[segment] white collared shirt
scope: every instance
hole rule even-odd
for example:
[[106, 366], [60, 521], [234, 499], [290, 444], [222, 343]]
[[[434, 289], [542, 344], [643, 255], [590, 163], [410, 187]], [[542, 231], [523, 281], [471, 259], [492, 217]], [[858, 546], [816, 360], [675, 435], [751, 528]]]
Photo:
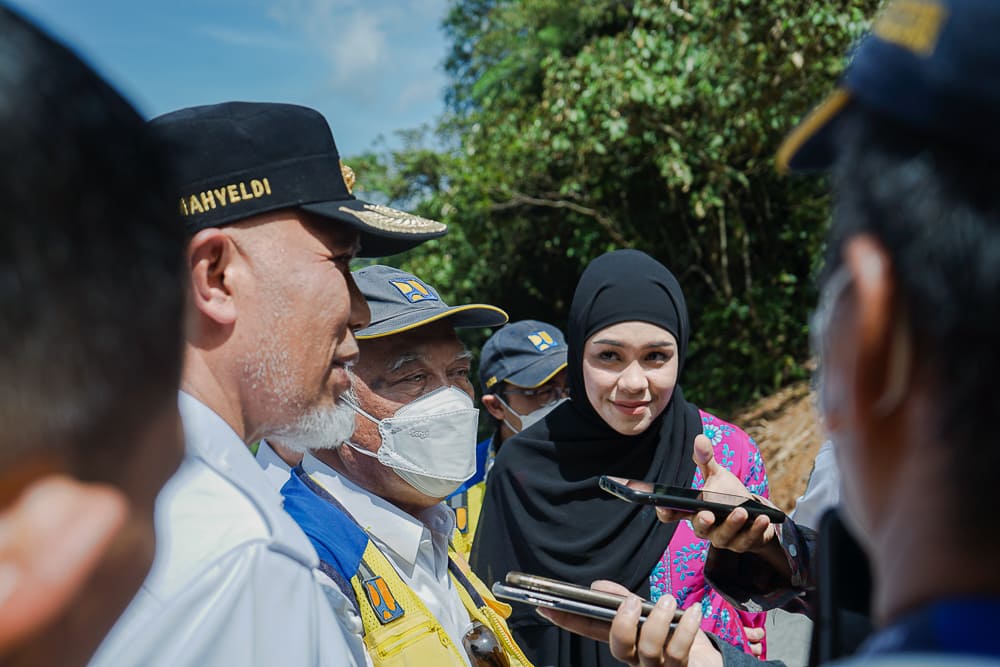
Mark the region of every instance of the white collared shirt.
[[797, 499], [795, 509], [789, 516], [798, 524], [817, 530], [822, 516], [826, 511], [836, 506], [839, 501], [841, 487], [839, 469], [831, 440], [827, 440], [822, 445], [816, 456], [813, 468], [803, 495]]
[[461, 642], [469, 627], [471, 620], [451, 579], [448, 567], [448, 544], [455, 525], [454, 512], [444, 504], [440, 503], [420, 513], [419, 518], [413, 516], [380, 497], [367, 491], [308, 453], [302, 461], [302, 467], [311, 478], [344, 506], [354, 519], [371, 537], [404, 581], [422, 601], [448, 634], [468, 664]]
[[182, 666], [363, 665], [367, 662], [358, 624], [350, 603], [337, 588], [324, 586], [314, 570], [319, 561], [307, 537], [282, 508], [280, 496], [237, 434], [219, 415], [190, 395], [181, 392], [179, 405], [186, 436], [186, 460], [160, 493], [156, 507], [157, 552], [153, 567], [139, 592], [100, 647], [90, 665], [122, 667], [159, 665]]
[[261, 440], [256, 455], [256, 461], [276, 489], [280, 490], [289, 479], [291, 472], [291, 468], [273, 449], [266, 440]]

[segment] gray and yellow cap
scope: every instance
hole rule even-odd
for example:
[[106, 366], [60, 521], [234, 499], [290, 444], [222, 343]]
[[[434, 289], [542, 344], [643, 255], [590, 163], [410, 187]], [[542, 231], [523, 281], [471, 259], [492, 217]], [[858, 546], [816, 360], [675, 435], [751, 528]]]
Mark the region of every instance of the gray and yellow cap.
[[404, 332], [448, 317], [455, 328], [495, 327], [505, 324], [508, 320], [506, 312], [494, 306], [485, 304], [469, 304], [451, 307], [443, 301], [435, 289], [412, 274], [393, 267], [382, 265], [373, 265], [354, 272], [353, 276], [360, 290], [368, 301], [371, 313], [370, 325], [356, 333], [357, 338], [362, 340], [382, 337]]
[[505, 326], [496, 332], [483, 346], [479, 370], [484, 393], [494, 393], [503, 382], [525, 389], [533, 389], [546, 383], [567, 366], [567, 347], [563, 334], [558, 328], [544, 322], [533, 320], [522, 320]]

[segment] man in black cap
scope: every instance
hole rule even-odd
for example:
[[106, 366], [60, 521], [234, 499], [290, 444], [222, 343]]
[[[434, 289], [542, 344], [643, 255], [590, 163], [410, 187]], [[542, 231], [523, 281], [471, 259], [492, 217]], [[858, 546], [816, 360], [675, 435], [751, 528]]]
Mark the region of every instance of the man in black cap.
[[[801, 123], [778, 153], [779, 168], [833, 170], [833, 214], [819, 306], [811, 326], [820, 360], [819, 403], [841, 469], [843, 513], [872, 564], [874, 633], [847, 664], [1000, 665], [1000, 531], [996, 519], [996, 488], [1000, 451], [988, 425], [1000, 411], [1000, 359], [995, 350], [1000, 331], [1000, 135], [995, 128], [1000, 106], [1000, 6], [995, 0], [899, 0], [889, 3], [855, 51], [837, 92]], [[708, 560], [736, 549], [744, 577], [739, 586], [755, 600], [775, 603], [809, 590], [816, 570], [810, 541], [799, 539], [792, 523], [778, 531], [761, 518], [747, 528], [745, 511], [736, 510], [721, 524], [701, 512], [692, 521], [696, 531], [714, 542]], [[612, 649], [629, 662], [661, 661], [664, 623], [646, 623], [637, 644], [634, 615], [621, 613], [612, 630]], [[741, 492], [730, 477], [710, 462], [705, 466], [706, 488]]]
[[330, 129], [320, 114], [308, 108], [281, 104], [236, 102], [181, 110], [154, 119], [150, 125], [174, 153], [179, 186], [174, 205], [187, 224], [190, 298], [196, 314], [189, 326], [180, 405], [188, 445], [185, 463], [158, 500], [158, 537], [164, 546], [142, 590], [97, 656], [96, 665], [265, 665], [364, 664], [364, 655], [349, 611], [351, 604], [336, 587], [321, 586], [313, 576], [318, 556], [296, 523], [282, 510], [280, 495], [254, 460], [246, 445], [268, 437], [301, 449], [324, 444], [330, 432], [349, 437], [354, 421], [338, 409], [339, 398], [349, 387], [348, 367], [359, 355], [353, 331], [368, 324], [369, 310], [348, 269], [355, 254], [386, 255], [401, 252], [446, 232], [442, 224], [355, 199], [350, 190], [351, 174], [341, 163]]
[[[499, 326], [508, 320], [504, 311], [486, 304], [447, 305], [433, 288], [408, 272], [379, 264], [355, 272], [357, 283], [372, 309], [371, 325], [357, 332], [361, 354], [348, 404], [357, 415], [355, 435], [339, 439], [332, 432], [329, 441], [307, 453], [282, 490], [287, 511], [298, 520], [320, 554], [323, 572], [343, 584], [346, 595], [354, 598], [363, 621], [366, 645], [374, 665], [397, 664], [399, 650], [405, 651], [406, 665], [525, 665], [525, 661], [497, 610], [503, 608], [470, 570], [466, 562], [449, 547], [455, 524], [454, 514], [441, 501], [474, 473], [478, 412], [473, 406], [469, 373], [471, 356], [456, 336], [455, 328]], [[502, 662], [478, 661], [485, 646]]]
[[495, 428], [491, 436], [477, 445], [475, 474], [446, 501], [456, 513], [457, 527], [462, 538], [457, 546], [464, 556], [468, 556], [476, 530], [484, 496], [486, 480], [496, 455], [504, 441], [540, 420], [568, 396], [565, 370], [567, 363], [565, 338], [559, 329], [550, 324], [534, 320], [524, 320], [505, 325], [491, 336], [483, 346], [480, 357], [479, 376], [483, 393], [481, 401], [491, 417]]

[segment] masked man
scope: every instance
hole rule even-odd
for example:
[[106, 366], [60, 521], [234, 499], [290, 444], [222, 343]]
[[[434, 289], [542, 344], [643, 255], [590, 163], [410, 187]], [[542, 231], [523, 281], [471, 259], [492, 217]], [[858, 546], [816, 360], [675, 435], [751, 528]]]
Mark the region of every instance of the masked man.
[[446, 501], [455, 510], [457, 526], [461, 538], [455, 545], [467, 556], [471, 547], [483, 501], [487, 476], [497, 453], [504, 441], [540, 420], [569, 396], [566, 381], [566, 343], [561, 330], [549, 324], [533, 320], [523, 320], [503, 327], [487, 340], [482, 349], [479, 374], [483, 395], [481, 399], [495, 426], [494, 434], [477, 445], [477, 464], [475, 474]]
[[283, 488], [286, 510], [298, 520], [320, 555], [320, 569], [353, 600], [364, 626], [364, 640], [373, 665], [523, 665], [528, 663], [511, 638], [503, 620], [508, 608], [496, 601], [449, 546], [455, 523], [454, 515], [442, 501], [474, 473], [478, 411], [473, 406], [469, 354], [455, 334], [455, 328], [495, 326], [505, 323], [507, 314], [492, 306], [476, 304], [449, 307], [430, 286], [408, 273], [385, 266], [372, 266], [355, 273], [355, 278], [372, 311], [372, 325], [358, 332], [361, 357], [354, 369], [353, 397], [342, 399], [357, 416], [355, 433], [351, 439], [309, 452]]

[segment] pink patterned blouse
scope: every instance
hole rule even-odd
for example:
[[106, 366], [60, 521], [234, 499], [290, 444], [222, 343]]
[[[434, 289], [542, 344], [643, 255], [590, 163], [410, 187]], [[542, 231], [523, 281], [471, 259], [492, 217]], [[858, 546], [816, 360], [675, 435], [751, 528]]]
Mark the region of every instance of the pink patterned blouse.
[[[703, 615], [701, 628], [742, 649], [747, 651], [747, 639], [743, 627], [763, 627], [767, 613], [753, 613], [740, 611], [727, 602], [706, 582], [703, 570], [709, 543], [695, 536], [689, 521], [681, 520], [666, 550], [650, 576], [651, 597], [654, 602], [665, 593], [673, 595], [678, 601], [680, 607], [685, 609], [696, 603], [701, 603]], [[762, 457], [753, 439], [740, 429], [704, 411], [700, 411], [704, 434], [712, 441], [716, 460], [742, 480], [750, 492], [766, 498], [769, 493], [767, 477]], [[696, 470], [691, 488], [700, 488], [705, 484], [700, 470]]]

